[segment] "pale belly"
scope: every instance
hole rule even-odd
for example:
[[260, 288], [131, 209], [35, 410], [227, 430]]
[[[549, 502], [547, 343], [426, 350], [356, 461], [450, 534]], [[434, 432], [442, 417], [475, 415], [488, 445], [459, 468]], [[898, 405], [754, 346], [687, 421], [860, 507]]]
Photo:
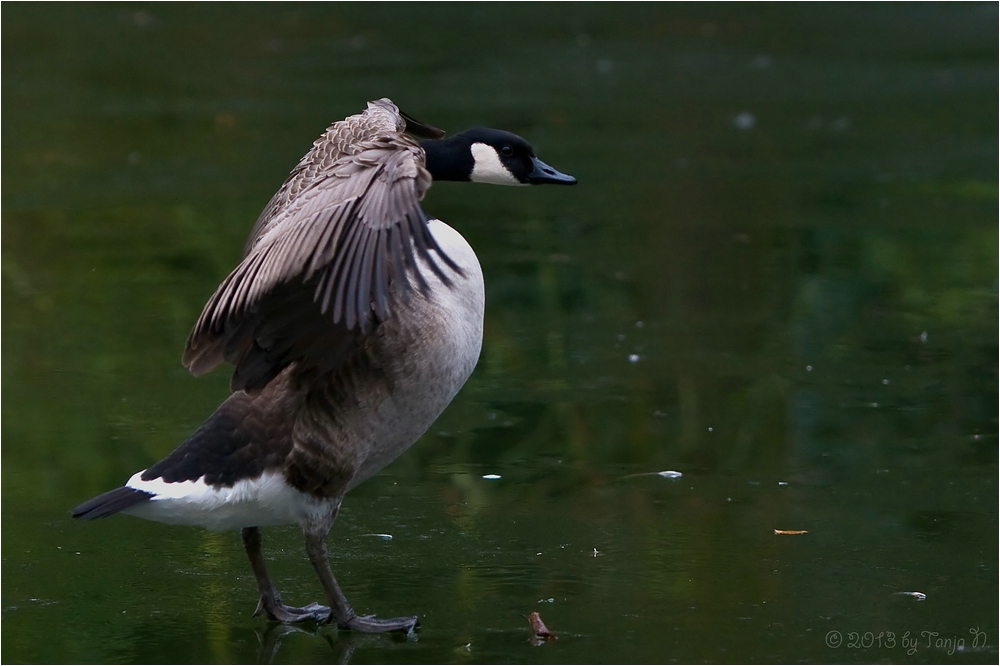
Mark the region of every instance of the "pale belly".
[[401, 307], [397, 324], [401, 332], [396, 339], [406, 339], [405, 349], [389, 349], [384, 367], [393, 381], [388, 391], [373, 386], [371, 392], [374, 401], [358, 412], [358, 418], [341, 433], [341, 441], [351, 440], [368, 448], [363, 462], [349, 485], [348, 490], [374, 475], [417, 441], [451, 402], [475, 368], [481, 351], [483, 330], [484, 290], [481, 269], [472, 249], [457, 232], [440, 221], [431, 220], [431, 229], [442, 248], [463, 270], [465, 276], [455, 276], [451, 287], [440, 283], [430, 270], [423, 271], [430, 284], [430, 297], [425, 300], [419, 293], [414, 295], [409, 307]]

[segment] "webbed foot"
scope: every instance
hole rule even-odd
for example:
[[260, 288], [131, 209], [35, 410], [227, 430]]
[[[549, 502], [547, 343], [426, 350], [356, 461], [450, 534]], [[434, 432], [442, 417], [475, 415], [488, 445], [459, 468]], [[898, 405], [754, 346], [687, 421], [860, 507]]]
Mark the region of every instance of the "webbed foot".
[[369, 633], [402, 632], [411, 633], [419, 624], [419, 619], [415, 616], [380, 619], [373, 615], [353, 617], [345, 623], [338, 622], [338, 628]]
[[314, 622], [318, 624], [328, 623], [331, 619], [331, 612], [329, 608], [316, 603], [312, 603], [303, 607], [297, 607], [287, 606], [278, 601], [274, 604], [268, 604], [262, 595], [253, 616], [256, 617], [262, 614], [266, 615], [270, 620], [287, 624], [293, 624], [307, 622]]

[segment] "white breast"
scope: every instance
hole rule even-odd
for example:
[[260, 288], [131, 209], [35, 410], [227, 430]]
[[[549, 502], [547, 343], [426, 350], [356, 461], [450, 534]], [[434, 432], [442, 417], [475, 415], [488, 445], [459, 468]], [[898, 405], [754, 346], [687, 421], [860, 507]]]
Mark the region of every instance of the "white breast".
[[454, 283], [451, 287], [444, 285], [429, 269], [424, 269], [424, 273], [431, 283], [432, 301], [438, 304], [445, 313], [466, 319], [457, 334], [464, 334], [467, 338], [467, 342], [475, 347], [475, 355], [477, 359], [482, 341], [482, 329], [485, 299], [483, 274], [479, 261], [473, 249], [460, 233], [440, 220], [432, 219], [428, 224], [432, 234], [444, 253], [463, 270], [464, 276], [453, 276]]

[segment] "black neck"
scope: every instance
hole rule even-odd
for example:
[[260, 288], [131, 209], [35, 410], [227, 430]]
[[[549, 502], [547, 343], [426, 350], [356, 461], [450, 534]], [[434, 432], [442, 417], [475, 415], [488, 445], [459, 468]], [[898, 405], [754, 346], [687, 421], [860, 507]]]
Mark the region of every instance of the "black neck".
[[473, 168], [473, 159], [468, 142], [464, 141], [459, 134], [445, 139], [422, 141], [421, 145], [426, 155], [426, 166], [435, 181], [461, 181], [468, 182]]

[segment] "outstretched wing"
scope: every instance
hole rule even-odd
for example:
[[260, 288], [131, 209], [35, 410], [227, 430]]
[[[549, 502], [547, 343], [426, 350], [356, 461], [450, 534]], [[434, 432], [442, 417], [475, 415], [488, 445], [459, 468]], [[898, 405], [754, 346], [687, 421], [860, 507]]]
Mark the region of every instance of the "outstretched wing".
[[453, 270], [459, 270], [438, 247], [427, 226], [428, 218], [418, 205], [431, 182], [420, 146], [402, 133], [406, 124], [393, 103], [385, 99], [370, 103], [367, 111], [334, 124], [303, 158], [260, 216], [248, 240], [243, 259], [210, 298], [189, 337], [182, 362], [197, 376], [226, 361], [235, 365], [232, 390], [258, 391], [292, 362], [298, 362], [304, 371], [331, 372], [372, 329], [373, 325], [390, 317], [390, 285], [397, 285], [408, 294], [410, 274], [423, 291], [428, 287], [418, 267], [417, 255], [447, 284], [448, 278], [435, 256]]

